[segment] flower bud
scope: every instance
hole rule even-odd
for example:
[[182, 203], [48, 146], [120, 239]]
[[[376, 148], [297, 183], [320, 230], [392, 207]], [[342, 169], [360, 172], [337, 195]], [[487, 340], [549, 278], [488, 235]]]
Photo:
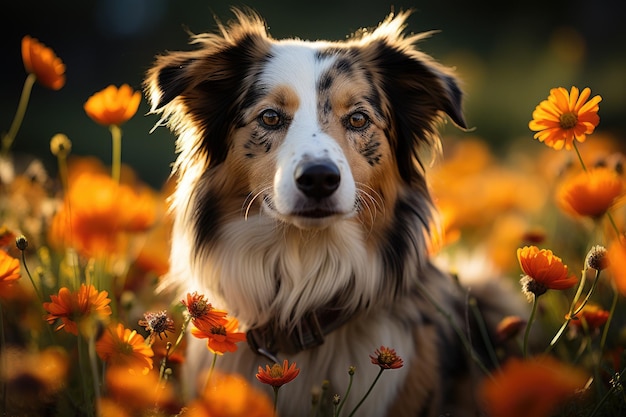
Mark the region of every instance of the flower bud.
[[596, 245], [590, 249], [586, 257], [586, 261], [585, 262], [587, 267], [595, 270], [600, 271], [604, 269], [608, 266], [608, 260], [606, 256], [607, 252], [606, 248], [600, 245]]

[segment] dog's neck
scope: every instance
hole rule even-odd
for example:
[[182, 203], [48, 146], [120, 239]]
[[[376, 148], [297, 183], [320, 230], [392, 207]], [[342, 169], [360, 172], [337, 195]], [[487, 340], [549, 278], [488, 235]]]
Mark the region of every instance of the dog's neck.
[[337, 327], [364, 306], [375, 303], [379, 292], [381, 265], [380, 259], [372, 249], [368, 249], [361, 225], [355, 221], [343, 221], [324, 230], [308, 231], [282, 225], [264, 216], [251, 216], [246, 220], [232, 221], [224, 225], [214, 245], [199, 254], [192, 263], [191, 276], [198, 280], [196, 287], [208, 292], [212, 300], [239, 320], [243, 328], [294, 334], [293, 339], [277, 343], [296, 345], [305, 339], [312, 339], [311, 343], [319, 342], [318, 331], [325, 333]]

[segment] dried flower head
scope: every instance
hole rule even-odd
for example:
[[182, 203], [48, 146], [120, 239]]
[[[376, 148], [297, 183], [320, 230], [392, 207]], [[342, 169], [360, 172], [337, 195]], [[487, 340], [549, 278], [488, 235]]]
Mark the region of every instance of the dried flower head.
[[167, 332], [173, 332], [175, 329], [174, 322], [167, 314], [166, 309], [155, 313], [152, 312], [144, 313], [143, 319], [138, 321], [138, 324], [146, 329], [149, 333], [152, 341], [157, 335], [161, 340], [163, 336], [167, 337]]
[[600, 245], [596, 245], [590, 249], [586, 257], [586, 261], [585, 262], [588, 268], [594, 269], [598, 271], [605, 269], [608, 265], [607, 251], [605, 247]]
[[127, 121], [134, 116], [138, 109], [141, 99], [141, 93], [132, 89], [129, 85], [125, 84], [119, 87], [111, 85], [91, 96], [84, 104], [84, 109], [89, 117], [99, 124], [106, 126], [115, 125], [120, 125]]
[[374, 352], [374, 356], [370, 356], [371, 362], [376, 365], [380, 366], [381, 369], [395, 369], [399, 368], [403, 366], [403, 360], [397, 355], [395, 350], [382, 346]]
[[28, 245], [28, 241], [24, 235], [20, 235], [15, 239], [16, 247], [21, 251], [23, 251], [27, 249]]
[[65, 134], [59, 133], [53, 136], [50, 142], [50, 147], [52, 154], [58, 157], [65, 157], [69, 154], [71, 150], [72, 144], [68, 137]]
[[296, 363], [294, 362], [289, 365], [288, 360], [285, 359], [282, 365], [275, 362], [271, 367], [267, 364], [265, 369], [259, 366], [256, 378], [263, 383], [278, 388], [287, 383], [290, 382], [298, 376], [300, 369], [296, 367]]
[[22, 57], [25, 68], [28, 73], [34, 74], [42, 85], [53, 90], [59, 90], [65, 85], [65, 66], [60, 58], [57, 57], [53, 50], [47, 47], [36, 39], [26, 35], [22, 40]]
[[522, 285], [522, 290], [530, 300], [543, 294], [549, 289], [563, 290], [573, 287], [578, 282], [577, 278], [569, 275], [567, 266], [563, 264], [562, 259], [553, 254], [551, 250], [540, 249], [535, 246], [526, 246], [517, 250], [517, 257], [521, 268], [524, 274], [520, 281]]
[[529, 123], [529, 128], [535, 132], [534, 138], [557, 150], [564, 149], [571, 149], [575, 140], [581, 143], [585, 141], [587, 135], [592, 134], [599, 121], [598, 111], [599, 107], [598, 103], [603, 99], [598, 94], [588, 101], [591, 93], [590, 89], [586, 88], [580, 93], [578, 87], [572, 87], [570, 93], [563, 87], [550, 89], [550, 96], [536, 107], [532, 115], [533, 119]]

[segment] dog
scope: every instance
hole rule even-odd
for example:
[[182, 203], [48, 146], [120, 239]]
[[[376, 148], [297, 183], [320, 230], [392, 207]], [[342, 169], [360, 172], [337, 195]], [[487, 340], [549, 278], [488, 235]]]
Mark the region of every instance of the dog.
[[[258, 366], [287, 358], [301, 369], [300, 376], [285, 386], [277, 407], [281, 416], [305, 416], [311, 413], [311, 394], [324, 380], [331, 384], [327, 392], [343, 395], [349, 381], [349, 366], [356, 368], [350, 395], [345, 398], [345, 410], [351, 410], [364, 395], [380, 369], [369, 358], [381, 345], [395, 349], [405, 366], [383, 374], [358, 414], [362, 416], [437, 416], [445, 413], [473, 415], [476, 406], [464, 381], [474, 385], [471, 356], [463, 346], [450, 320], [463, 327], [467, 294], [453, 277], [435, 266], [429, 255], [429, 236], [438, 223], [425, 175], [426, 156], [440, 151], [439, 126], [448, 120], [461, 129], [467, 128], [462, 109], [462, 89], [455, 73], [415, 47], [427, 34], [405, 34], [408, 11], [391, 14], [373, 29], [362, 29], [343, 41], [276, 40], [269, 35], [263, 18], [249, 10], [233, 10], [235, 18], [214, 33], [192, 35], [193, 50], [168, 52], [158, 56], [146, 75], [145, 90], [153, 113], [161, 116], [157, 125], [168, 125], [177, 136], [177, 158], [172, 168], [178, 184], [171, 200], [173, 219], [170, 284], [205, 293], [213, 305], [237, 318], [250, 344], [219, 358], [217, 368], [239, 373], [254, 381]], [[190, 340], [185, 378], [190, 382], [212, 359], [203, 342]], [[496, 309], [485, 300], [483, 310]]]

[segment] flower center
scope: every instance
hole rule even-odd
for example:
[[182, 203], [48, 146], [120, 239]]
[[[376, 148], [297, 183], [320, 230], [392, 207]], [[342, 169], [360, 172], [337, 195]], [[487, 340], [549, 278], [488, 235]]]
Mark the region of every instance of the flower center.
[[576, 125], [578, 121], [578, 117], [575, 113], [571, 112], [566, 112], [568, 113], [563, 113], [560, 117], [559, 121], [561, 128], [566, 129], [570, 129], [576, 126]]
[[219, 335], [226, 336], [227, 334], [226, 328], [222, 325], [218, 325], [220, 326], [213, 326], [211, 329], [211, 333], [215, 335]]
[[281, 378], [284, 376], [283, 371], [283, 367], [280, 365], [276, 363], [271, 367], [270, 372], [270, 376], [275, 379], [277, 378]]
[[396, 357], [392, 352], [388, 351], [383, 351], [378, 355], [378, 360], [380, 364], [389, 365], [393, 363], [395, 361]]

